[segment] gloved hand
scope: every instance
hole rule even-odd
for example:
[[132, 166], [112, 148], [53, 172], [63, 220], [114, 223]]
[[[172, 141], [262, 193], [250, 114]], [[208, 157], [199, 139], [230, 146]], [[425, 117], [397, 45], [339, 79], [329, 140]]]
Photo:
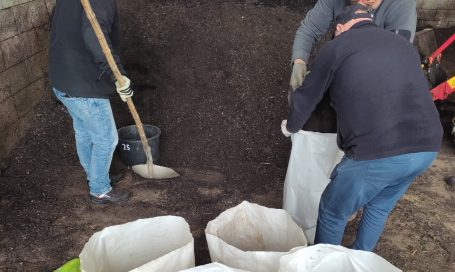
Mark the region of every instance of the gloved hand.
[[294, 62], [290, 81], [290, 85], [293, 92], [294, 91], [299, 87], [301, 86], [307, 71], [307, 67], [305, 62], [304, 61], [300, 59], [296, 59]]
[[125, 76], [122, 76], [124, 80], [124, 85], [122, 86], [121, 87], [118, 81], [115, 82], [116, 88], [117, 91], [120, 96], [121, 99], [125, 102], [128, 97], [132, 97], [134, 92], [133, 91], [130, 87], [130, 79]]
[[287, 137], [291, 136], [291, 133], [287, 130], [286, 126], [287, 124], [287, 120], [283, 120], [281, 124], [281, 129], [284, 136]]

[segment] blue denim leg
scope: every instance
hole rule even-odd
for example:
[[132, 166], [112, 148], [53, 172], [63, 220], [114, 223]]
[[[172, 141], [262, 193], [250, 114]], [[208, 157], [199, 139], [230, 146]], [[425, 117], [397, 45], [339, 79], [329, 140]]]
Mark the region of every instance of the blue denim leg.
[[[84, 126], [84, 120], [78, 117], [77, 112], [73, 112], [72, 108], [66, 107], [73, 121], [73, 128], [75, 132], [76, 147], [78, 156], [81, 164], [88, 178], [90, 174], [90, 168], [92, 149], [92, 142], [89, 135]], [[65, 104], [70, 104], [67, 100]]]
[[[398, 201], [404, 194], [414, 179], [427, 169], [438, 154], [434, 152], [421, 152], [394, 157], [397, 159], [408, 162], [409, 166], [407, 170], [401, 169], [404, 173], [399, 177], [392, 181], [376, 196], [365, 205], [355, 241], [352, 247], [354, 249], [372, 251], [377, 243], [382, 233], [389, 214], [393, 209]], [[379, 174], [395, 166], [393, 161], [383, 161], [371, 167], [370, 171], [374, 174]]]
[[437, 154], [433, 152], [424, 152], [401, 155], [382, 159], [365, 161], [356, 161], [346, 158], [341, 161], [333, 171], [331, 181], [321, 196], [316, 234], [315, 243], [326, 243], [340, 245], [347, 221], [350, 215], [356, 212], [359, 208], [364, 207], [364, 213], [354, 248], [364, 250], [372, 250], [377, 242], [381, 234], [388, 215], [414, 178], [426, 169]]
[[321, 196], [319, 206], [318, 219], [315, 238], [315, 244], [322, 243], [340, 245], [348, 218], [366, 202], [363, 198], [362, 192], [366, 191], [364, 179], [368, 168], [368, 161], [354, 161], [344, 157], [332, 172], [331, 181], [326, 188]]
[[86, 172], [89, 181], [90, 193], [93, 195], [100, 195], [108, 192], [112, 189], [110, 185], [109, 172], [112, 156], [118, 141], [118, 136], [109, 99], [68, 97], [62, 92], [54, 89], [55, 95], [67, 108], [73, 120], [73, 124], [76, 136], [76, 143], [78, 155], [82, 166]]

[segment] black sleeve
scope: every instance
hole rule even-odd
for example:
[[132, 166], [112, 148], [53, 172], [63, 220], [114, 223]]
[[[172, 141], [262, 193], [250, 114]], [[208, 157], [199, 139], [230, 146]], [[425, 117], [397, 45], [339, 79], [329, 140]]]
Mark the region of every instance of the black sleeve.
[[[110, 36], [112, 31], [112, 27], [117, 17], [117, 9], [116, 0], [90, 0], [90, 3], [112, 53], [114, 59], [121, 73], [126, 74], [120, 62], [120, 59], [117, 53], [113, 51], [112, 40], [111, 42]], [[82, 17], [82, 35], [86, 47], [92, 54], [94, 60], [100, 68], [99, 78], [108, 76], [112, 82], [116, 80], [111, 70], [93, 29], [85, 13]]]
[[292, 133], [295, 133], [299, 131], [307, 121], [326, 91], [330, 86], [332, 82], [334, 74], [337, 68], [336, 66], [337, 60], [336, 61], [335, 46], [332, 44], [327, 44], [316, 57], [311, 72], [306, 77], [302, 86], [297, 89], [293, 94], [289, 113], [287, 121], [287, 130]]

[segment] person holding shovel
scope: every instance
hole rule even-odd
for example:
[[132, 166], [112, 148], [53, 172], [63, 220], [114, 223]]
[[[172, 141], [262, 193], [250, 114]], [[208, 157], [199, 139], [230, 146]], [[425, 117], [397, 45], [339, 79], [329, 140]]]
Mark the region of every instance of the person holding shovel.
[[336, 18], [335, 38], [324, 46], [316, 57], [312, 70], [301, 87], [297, 88], [292, 97], [288, 119], [282, 123], [282, 131], [286, 136], [298, 132], [307, 120], [324, 94], [328, 90], [334, 108], [337, 114], [338, 125], [337, 144], [346, 154], [331, 174], [331, 180], [321, 196], [316, 229], [315, 243], [325, 243], [337, 245], [341, 243], [347, 220], [354, 212], [363, 207], [363, 213], [358, 229], [356, 239], [352, 247], [359, 250], [372, 251], [379, 239], [389, 214], [413, 180], [429, 166], [436, 156], [441, 146], [443, 132], [438, 113], [430, 94], [427, 81], [421, 70], [419, 54], [412, 44], [402, 37], [377, 27], [367, 12], [364, 6], [357, 4], [345, 8]]
[[[94, 32], [79, 0], [57, 0], [52, 17], [50, 36], [49, 55], [49, 75], [55, 96], [64, 104], [73, 120], [73, 126], [75, 133], [77, 154], [89, 182], [89, 199], [96, 204], [117, 203], [127, 201], [130, 197], [130, 192], [125, 189], [112, 188], [109, 173], [109, 169], [118, 140], [117, 131], [109, 99], [117, 91], [123, 101], [133, 95], [129, 79], [124, 76], [126, 84], [120, 87], [111, 71]], [[125, 72], [117, 54], [120, 35], [116, 0], [91, 0], [91, 4], [114, 56], [115, 60], [123, 75]]]

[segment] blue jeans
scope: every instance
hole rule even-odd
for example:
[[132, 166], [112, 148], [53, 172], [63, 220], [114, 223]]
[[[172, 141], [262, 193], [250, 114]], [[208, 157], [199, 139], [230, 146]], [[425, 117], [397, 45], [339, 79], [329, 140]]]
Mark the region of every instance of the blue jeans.
[[415, 178], [419, 175], [429, 166], [436, 156], [437, 152], [422, 152], [407, 154], [374, 160], [356, 161], [344, 157], [332, 172], [331, 181], [323, 192], [320, 201], [315, 240], [315, 244], [322, 243], [340, 245], [348, 218], [359, 209], [363, 207], [363, 214], [357, 232], [356, 240], [352, 246], [353, 249], [372, 251], [380, 237], [389, 214]]
[[73, 126], [75, 133], [77, 153], [81, 164], [85, 171], [89, 182], [90, 194], [95, 195], [99, 195], [107, 193], [111, 190], [109, 175], [109, 170], [112, 159], [113, 153], [118, 142], [118, 135], [109, 99], [91, 98], [71, 97], [60, 91], [54, 88], [54, 94], [66, 107], [73, 120]]

